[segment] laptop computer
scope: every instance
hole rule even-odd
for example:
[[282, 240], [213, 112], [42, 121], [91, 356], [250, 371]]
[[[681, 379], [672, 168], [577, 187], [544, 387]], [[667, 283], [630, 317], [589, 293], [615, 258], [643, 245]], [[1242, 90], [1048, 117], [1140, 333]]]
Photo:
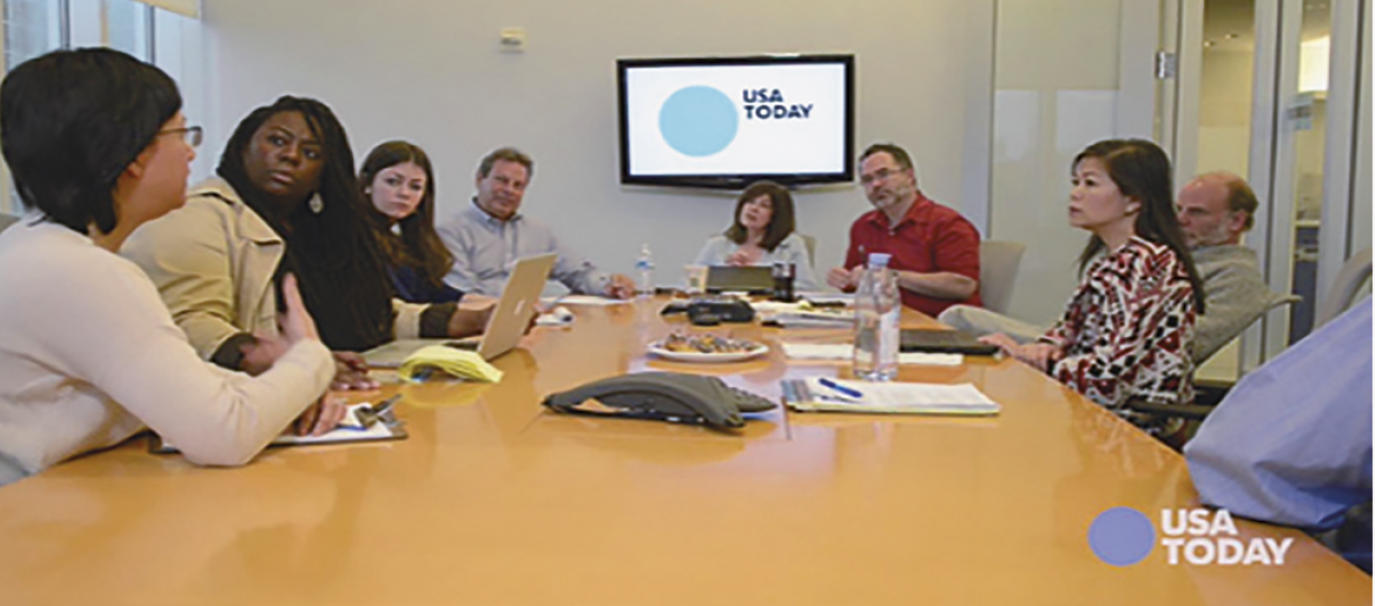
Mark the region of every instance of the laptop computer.
[[901, 329], [899, 348], [901, 352], [951, 353], [988, 356], [996, 355], [1000, 349], [998, 346], [982, 343], [970, 334], [956, 330], [918, 329]]
[[707, 270], [705, 289], [707, 293], [738, 292], [742, 291], [754, 294], [770, 293], [774, 287], [772, 268], [767, 266], [710, 266]]
[[557, 256], [551, 253], [518, 259], [507, 281], [499, 300], [482, 334], [464, 339], [399, 339], [362, 353], [369, 366], [379, 368], [397, 368], [416, 350], [429, 345], [442, 344], [457, 348], [475, 350], [484, 360], [491, 360], [513, 349], [524, 335], [531, 317], [538, 313], [536, 306]]

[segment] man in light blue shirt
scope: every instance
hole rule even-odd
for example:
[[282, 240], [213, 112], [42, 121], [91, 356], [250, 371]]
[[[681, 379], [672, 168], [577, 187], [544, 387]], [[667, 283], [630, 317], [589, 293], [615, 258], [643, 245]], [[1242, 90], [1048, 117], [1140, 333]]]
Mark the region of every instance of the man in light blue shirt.
[[518, 213], [527, 186], [533, 175], [533, 160], [514, 148], [501, 148], [487, 155], [480, 164], [476, 177], [477, 194], [471, 203], [436, 228], [440, 238], [456, 259], [444, 281], [463, 292], [499, 297], [516, 260], [520, 258], [552, 252], [558, 256], [550, 278], [557, 280], [575, 293], [599, 295], [623, 299], [631, 298], [635, 292], [634, 281], [622, 274], [608, 275], [600, 271], [588, 260], [563, 245], [546, 225]]
[[[1372, 501], [1372, 305], [1368, 298], [1245, 377], [1231, 390], [1184, 449], [1190, 472], [1203, 502], [1243, 517], [1312, 530], [1328, 530], [1342, 523], [1347, 509]], [[1369, 559], [1369, 526], [1365, 526], [1365, 559]]]

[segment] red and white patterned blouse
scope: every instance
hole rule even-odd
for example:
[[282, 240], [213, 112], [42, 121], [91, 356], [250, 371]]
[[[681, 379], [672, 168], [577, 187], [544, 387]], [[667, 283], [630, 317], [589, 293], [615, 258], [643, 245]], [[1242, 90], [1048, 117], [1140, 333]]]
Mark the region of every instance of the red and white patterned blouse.
[[1169, 247], [1134, 236], [1119, 249], [1091, 262], [1062, 319], [1040, 339], [1058, 347], [1064, 356], [1053, 365], [1049, 374], [1090, 399], [1110, 409], [1119, 410], [1129, 397], [1137, 396], [1156, 404], [1192, 404], [1194, 366], [1188, 348], [1193, 338], [1197, 313], [1193, 290], [1185, 265]]

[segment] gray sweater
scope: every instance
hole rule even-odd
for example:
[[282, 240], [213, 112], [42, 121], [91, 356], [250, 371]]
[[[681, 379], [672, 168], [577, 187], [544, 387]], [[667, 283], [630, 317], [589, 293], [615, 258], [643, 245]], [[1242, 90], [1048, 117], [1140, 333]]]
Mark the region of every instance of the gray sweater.
[[1193, 249], [1192, 254], [1197, 270], [1204, 285], [1206, 311], [1198, 320], [1193, 345], [1193, 358], [1197, 361], [1206, 360], [1272, 307], [1287, 301], [1289, 297], [1271, 291], [1260, 272], [1255, 251], [1242, 245], [1219, 245]]

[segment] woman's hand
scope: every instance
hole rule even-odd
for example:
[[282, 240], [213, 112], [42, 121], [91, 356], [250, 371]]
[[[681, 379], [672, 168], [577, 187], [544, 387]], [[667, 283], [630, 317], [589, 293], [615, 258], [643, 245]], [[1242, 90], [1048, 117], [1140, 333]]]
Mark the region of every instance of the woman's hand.
[[294, 423], [293, 429], [297, 436], [319, 436], [332, 430], [339, 425], [347, 411], [347, 404], [343, 399], [326, 395], [315, 402], [302, 413]]
[[345, 391], [350, 390], [367, 391], [379, 389], [381, 384], [369, 376], [369, 367], [361, 355], [354, 352], [336, 351], [332, 353], [335, 360], [336, 372], [330, 387], [332, 390]]
[[254, 334], [255, 341], [241, 345], [240, 349], [242, 359], [239, 365], [241, 370], [252, 376], [260, 375], [270, 369], [276, 360], [286, 353], [290, 346], [286, 339], [278, 335], [273, 335], [265, 333]]
[[1043, 343], [1033, 343], [1020, 346], [1011, 354], [1016, 358], [1044, 372], [1049, 372], [1051, 366], [1063, 356], [1060, 349], [1054, 345]]
[[754, 264], [756, 260], [755, 256], [751, 254], [743, 249], [739, 249], [728, 256], [725, 260], [725, 264], [732, 266], [749, 266]]
[[493, 306], [499, 302], [499, 298], [480, 294], [470, 293], [464, 295], [458, 302], [459, 309], [469, 309], [480, 310], [488, 307]]
[[297, 281], [293, 274], [288, 274], [283, 278], [282, 289], [285, 311], [277, 316], [281, 333], [289, 345], [303, 339], [320, 339], [314, 320], [306, 309], [299, 291]]
[[996, 345], [1005, 353], [1044, 372], [1048, 372], [1052, 364], [1060, 359], [1063, 355], [1060, 349], [1053, 345], [1045, 343], [1034, 343], [1022, 345], [1004, 333], [995, 333], [978, 338], [980, 342]]
[[1015, 355], [1014, 352], [1021, 346], [1017, 342], [1007, 335], [1003, 333], [994, 333], [979, 338], [978, 341], [982, 343], [998, 346], [1006, 355]]
[[447, 333], [450, 338], [462, 338], [482, 333], [495, 309], [495, 305], [479, 309], [468, 309], [458, 308], [450, 318], [447, 329]]

